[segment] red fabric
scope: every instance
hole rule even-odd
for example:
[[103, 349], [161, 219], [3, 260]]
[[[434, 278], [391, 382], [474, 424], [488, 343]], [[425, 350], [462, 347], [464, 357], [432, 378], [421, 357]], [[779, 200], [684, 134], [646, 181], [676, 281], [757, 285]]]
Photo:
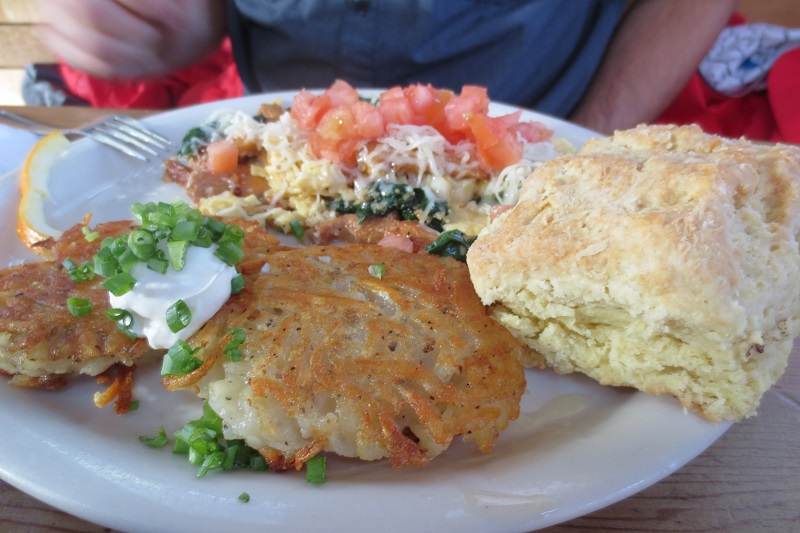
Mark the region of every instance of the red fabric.
[[59, 70], [67, 90], [93, 107], [104, 108], [116, 108], [167, 109], [240, 96], [244, 93], [243, 86], [233, 60], [230, 42], [226, 40], [215, 54], [203, 62], [175, 72], [168, 77], [143, 81], [112, 81], [100, 79], [73, 69], [63, 63], [59, 63]]
[[[704, 131], [728, 137], [743, 137], [756, 141], [788, 142], [800, 145], [800, 58], [800, 48], [781, 54], [768, 73], [766, 90], [749, 93], [740, 97], [727, 97], [707, 85], [700, 75], [696, 73], [681, 93], [655, 123], [681, 124], [697, 123]], [[731, 26], [746, 23], [740, 15], [734, 14], [729, 24]]]
[[737, 98], [728, 97], [717, 92], [705, 83], [701, 76], [695, 74], [682, 92], [671, 105], [655, 122], [665, 124], [698, 124], [704, 131], [729, 137], [745, 137], [752, 140], [762, 140], [779, 141], [778, 130], [766, 92], [753, 92]]
[[796, 144], [800, 144], [800, 48], [796, 48], [781, 55], [771, 69], [767, 79], [767, 94], [772, 108], [776, 123], [777, 131], [775, 136], [782, 140]]

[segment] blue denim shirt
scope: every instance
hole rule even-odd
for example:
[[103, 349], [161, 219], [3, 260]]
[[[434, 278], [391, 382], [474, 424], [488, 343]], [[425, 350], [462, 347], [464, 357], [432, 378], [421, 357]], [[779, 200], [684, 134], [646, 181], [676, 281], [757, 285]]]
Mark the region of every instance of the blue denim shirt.
[[237, 0], [230, 2], [230, 29], [236, 61], [248, 93], [326, 87], [338, 77], [357, 87], [379, 88], [418, 82], [458, 91], [464, 83], [487, 86], [492, 100], [520, 105], [558, 116], [566, 116], [579, 101], [598, 66], [608, 42], [623, 12], [624, 0]]

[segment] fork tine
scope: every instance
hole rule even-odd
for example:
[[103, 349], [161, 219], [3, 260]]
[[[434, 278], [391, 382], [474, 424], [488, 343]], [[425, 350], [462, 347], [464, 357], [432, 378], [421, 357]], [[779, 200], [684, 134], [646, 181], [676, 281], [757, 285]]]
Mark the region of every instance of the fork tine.
[[130, 117], [122, 115], [115, 115], [111, 118], [134, 129], [144, 135], [159, 142], [167, 147], [173, 146], [172, 142], [146, 126], [140, 121]]
[[101, 143], [111, 147], [141, 161], [145, 162], [149, 161], [148, 157], [140, 152], [133, 149], [128, 145], [102, 132], [95, 129], [85, 131], [77, 130], [69, 132], [71, 133], [76, 133], [88, 136]]
[[121, 132], [105, 124], [99, 124], [87, 131], [98, 132], [113, 138], [122, 143], [132, 145], [142, 151], [143, 151], [155, 157], [159, 153], [136, 138], [129, 135], [123, 132]]
[[115, 130], [123, 134], [139, 140], [146, 144], [154, 147], [160, 150], [165, 150], [169, 148], [168, 144], [162, 141], [155, 136], [148, 130], [141, 130], [124, 123], [113, 120], [107, 123], [103, 123], [102, 126]]

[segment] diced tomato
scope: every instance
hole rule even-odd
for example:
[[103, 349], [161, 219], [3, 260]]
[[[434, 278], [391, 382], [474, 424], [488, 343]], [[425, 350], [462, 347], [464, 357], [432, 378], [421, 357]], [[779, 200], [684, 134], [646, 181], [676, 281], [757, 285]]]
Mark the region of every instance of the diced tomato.
[[237, 169], [239, 152], [238, 148], [232, 141], [222, 140], [211, 143], [205, 147], [207, 156], [206, 165], [209, 171], [214, 174], [219, 175], [231, 172]]
[[500, 117], [488, 117], [489, 100], [486, 88], [473, 85], [464, 85], [459, 95], [445, 89], [436, 89], [429, 85], [415, 84], [404, 87], [393, 87], [380, 94], [377, 106], [361, 100], [356, 90], [346, 82], [338, 79], [320, 96], [302, 90], [294, 99], [291, 114], [301, 128], [311, 132], [309, 144], [312, 153], [335, 162], [353, 163], [358, 150], [363, 143], [383, 136], [390, 124], [429, 125], [436, 129], [452, 144], [467, 140], [474, 142], [477, 148], [477, 157], [486, 170], [498, 170], [519, 161], [522, 155], [522, 141], [535, 142], [548, 139], [552, 133], [542, 123], [520, 122], [522, 110]]
[[504, 213], [510, 211], [515, 206], [507, 204], [501, 204], [495, 205], [490, 206], [489, 211], [489, 215], [490, 221], [494, 221], [498, 217]]
[[513, 128], [522, 138], [531, 143], [542, 142], [547, 140], [552, 136], [553, 131], [549, 129], [543, 124], [539, 122], [520, 122]]
[[330, 99], [331, 105], [335, 107], [344, 106], [352, 106], [360, 100], [358, 92], [349, 84], [343, 80], [337, 79], [325, 93]]
[[404, 95], [408, 101], [411, 108], [417, 117], [421, 118], [426, 116], [430, 108], [434, 105], [436, 100], [433, 88], [429, 85], [413, 84], [404, 89]]
[[451, 98], [445, 107], [445, 112], [449, 127], [454, 131], [463, 132], [469, 129], [469, 122], [472, 117], [478, 115], [485, 115], [488, 111], [489, 102], [487, 92], [485, 88], [476, 86], [466, 85], [462, 88], [461, 93]]
[[358, 135], [358, 129], [355, 116], [349, 107], [342, 106], [329, 109], [322, 118], [317, 128], [312, 134], [310, 141], [311, 152], [337, 163], [349, 163], [354, 162], [356, 153], [361, 139]]
[[409, 102], [401, 88], [397, 87], [384, 92], [380, 96], [378, 109], [383, 118], [385, 124], [408, 124], [412, 123], [414, 113]]
[[412, 253], [414, 248], [413, 241], [407, 237], [395, 234], [386, 234], [377, 244], [380, 246], [393, 248], [410, 253]]
[[499, 170], [519, 161], [522, 155], [522, 145], [508, 125], [508, 115], [503, 117], [491, 117], [481, 114], [473, 116], [470, 120], [469, 125], [475, 139], [479, 159], [486, 168], [494, 170]]
[[322, 117], [332, 106], [331, 100], [329, 96], [324, 94], [319, 96], [304, 90], [294, 96], [290, 114], [298, 123], [301, 128], [308, 130], [312, 130], [317, 127]]
[[357, 134], [357, 129], [354, 116], [349, 107], [341, 106], [329, 109], [322, 117], [316, 129], [316, 133], [326, 139], [335, 140], [344, 140], [350, 138]]
[[354, 116], [358, 135], [364, 139], [374, 139], [385, 135], [385, 125], [383, 117], [377, 108], [373, 105], [365, 101], [358, 101], [351, 108]]

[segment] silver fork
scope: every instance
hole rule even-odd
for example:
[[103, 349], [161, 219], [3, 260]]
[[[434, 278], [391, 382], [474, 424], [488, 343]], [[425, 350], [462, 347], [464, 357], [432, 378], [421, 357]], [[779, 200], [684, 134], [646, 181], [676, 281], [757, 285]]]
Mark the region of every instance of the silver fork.
[[109, 115], [78, 129], [62, 129], [40, 123], [4, 110], [0, 110], [0, 116], [7, 119], [32, 128], [27, 131], [43, 135], [59, 129], [65, 136], [86, 136], [115, 149], [129, 156], [145, 162], [149, 161], [149, 156], [159, 156], [161, 152], [171, 152], [174, 144], [164, 137], [150, 129], [138, 120], [122, 115]]

